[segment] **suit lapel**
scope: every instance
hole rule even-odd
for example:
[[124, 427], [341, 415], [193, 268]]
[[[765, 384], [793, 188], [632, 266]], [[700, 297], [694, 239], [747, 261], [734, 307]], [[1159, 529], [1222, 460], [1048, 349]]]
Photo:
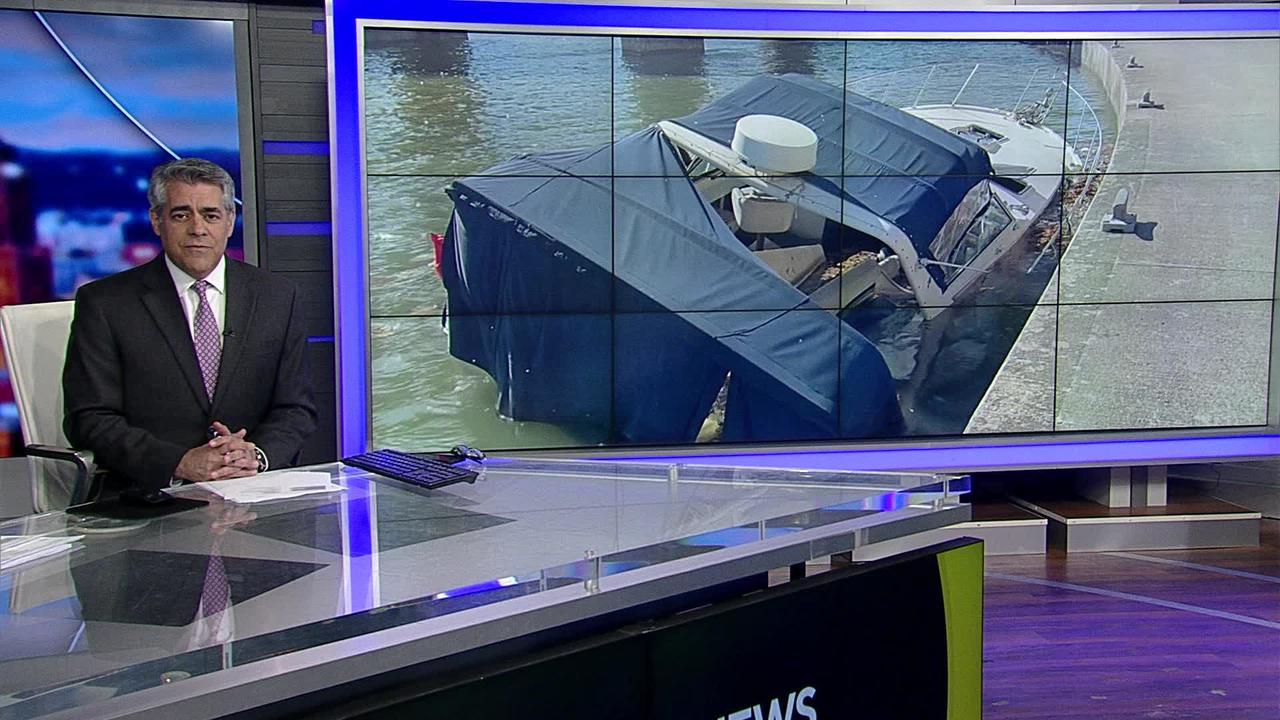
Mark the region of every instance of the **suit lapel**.
[[249, 280], [246, 267], [227, 258], [226, 263], [226, 284], [227, 288], [222, 352], [214, 398], [212, 416], [217, 420], [231, 380], [234, 375], [247, 340], [257, 304], [257, 289]]
[[182, 373], [203, 409], [208, 410], [210, 405], [205, 389], [185, 312], [181, 305], [172, 279], [161, 255], [150, 263], [144, 277], [145, 288], [141, 299], [156, 324], [175, 358]]

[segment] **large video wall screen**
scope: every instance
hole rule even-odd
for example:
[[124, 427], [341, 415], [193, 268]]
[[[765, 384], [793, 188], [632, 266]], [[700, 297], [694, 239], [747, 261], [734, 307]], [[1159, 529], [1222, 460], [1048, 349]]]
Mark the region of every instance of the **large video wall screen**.
[[563, 34], [365, 27], [361, 52], [372, 445], [426, 451], [460, 442], [501, 449], [702, 443], [855, 440], [1037, 432], [1245, 427], [1266, 425], [1280, 186], [1280, 41], [1274, 38], [1135, 40], [879, 40]]

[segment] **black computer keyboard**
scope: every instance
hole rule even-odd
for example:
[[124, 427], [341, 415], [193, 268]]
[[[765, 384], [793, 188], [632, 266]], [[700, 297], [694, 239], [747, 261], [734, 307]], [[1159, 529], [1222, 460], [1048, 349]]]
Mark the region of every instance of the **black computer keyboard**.
[[477, 476], [477, 472], [430, 457], [423, 457], [389, 449], [381, 449], [344, 458], [342, 463], [387, 477], [423, 487], [433, 489], [463, 481], [474, 482]]

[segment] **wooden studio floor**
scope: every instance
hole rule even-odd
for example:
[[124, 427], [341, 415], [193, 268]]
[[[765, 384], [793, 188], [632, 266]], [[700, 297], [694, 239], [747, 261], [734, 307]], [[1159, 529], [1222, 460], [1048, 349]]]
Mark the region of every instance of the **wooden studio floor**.
[[986, 567], [984, 642], [984, 718], [991, 720], [1034, 718], [1096, 718], [1100, 720], [1186, 718], [1225, 720], [1280, 720], [1280, 520], [1263, 520], [1261, 547], [1199, 550], [1086, 553], [988, 557]]

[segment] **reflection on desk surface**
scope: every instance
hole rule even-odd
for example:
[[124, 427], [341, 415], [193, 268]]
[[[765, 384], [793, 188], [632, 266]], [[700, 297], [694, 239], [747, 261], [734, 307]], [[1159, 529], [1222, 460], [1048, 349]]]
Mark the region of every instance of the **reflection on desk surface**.
[[[518, 461], [493, 459], [476, 483], [428, 491], [335, 464], [319, 467], [346, 491], [241, 506], [204, 494], [210, 505], [146, 521], [114, 522], [59, 512], [0, 522], [0, 535], [83, 535], [76, 552], [53, 555], [0, 574], [0, 719], [35, 717], [184, 678], [538, 592], [582, 583], [589, 577], [647, 567], [853, 519], [875, 519], [935, 506], [918, 504], [940, 476], [704, 468], [572, 461]], [[600, 560], [583, 561], [587, 551]]]

